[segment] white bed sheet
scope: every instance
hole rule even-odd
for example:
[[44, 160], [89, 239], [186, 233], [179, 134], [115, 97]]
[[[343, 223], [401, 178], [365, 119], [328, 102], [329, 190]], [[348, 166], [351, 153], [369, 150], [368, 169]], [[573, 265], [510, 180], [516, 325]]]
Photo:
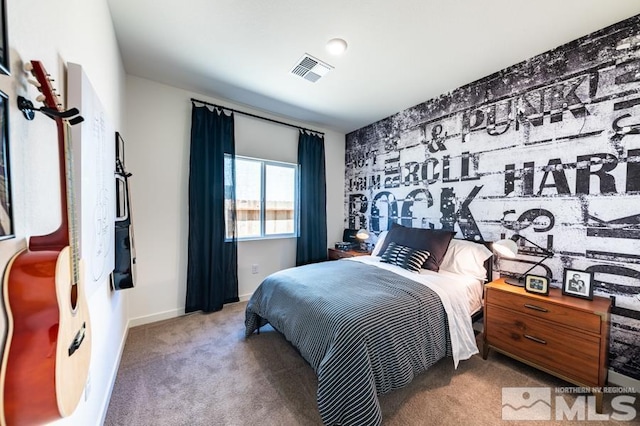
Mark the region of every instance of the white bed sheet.
[[470, 316], [480, 311], [483, 307], [483, 281], [477, 279], [473, 277], [466, 276], [443, 270], [441, 270], [437, 273], [429, 270], [422, 270], [421, 274], [439, 274], [447, 276], [451, 278], [454, 285], [465, 286], [467, 296], [468, 298]]
[[[444, 271], [438, 273], [426, 270], [419, 274], [391, 264], [381, 262], [380, 257], [374, 256], [359, 256], [343, 260], [356, 261], [368, 264], [388, 270], [413, 280], [426, 286], [438, 294], [443, 304], [448, 320], [454, 365], [457, 369], [459, 361], [468, 359], [479, 352], [472, 326], [469, 296], [469, 291], [477, 296], [475, 291], [470, 290], [469, 278]], [[456, 282], [461, 285], [451, 285]]]

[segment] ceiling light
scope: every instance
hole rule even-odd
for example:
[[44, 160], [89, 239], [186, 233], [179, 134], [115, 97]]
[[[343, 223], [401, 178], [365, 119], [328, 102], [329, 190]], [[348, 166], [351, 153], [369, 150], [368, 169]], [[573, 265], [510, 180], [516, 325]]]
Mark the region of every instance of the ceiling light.
[[329, 52], [330, 53], [334, 55], [339, 55], [345, 52], [347, 48], [347, 42], [344, 40], [340, 38], [336, 38], [329, 40], [326, 45], [326, 47]]

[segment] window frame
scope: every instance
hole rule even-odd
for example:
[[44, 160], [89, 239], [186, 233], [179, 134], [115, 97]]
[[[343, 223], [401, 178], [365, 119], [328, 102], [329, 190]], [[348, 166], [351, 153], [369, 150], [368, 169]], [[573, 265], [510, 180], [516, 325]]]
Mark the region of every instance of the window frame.
[[[260, 163], [260, 212], [259, 216], [260, 224], [260, 235], [241, 237], [236, 234], [236, 241], [246, 241], [276, 239], [291, 238], [297, 238], [299, 234], [299, 164], [265, 159], [240, 155], [235, 155], [234, 161], [240, 160], [251, 161]], [[291, 233], [266, 234], [266, 172], [267, 166], [272, 166], [286, 168], [294, 170], [294, 206], [293, 225], [294, 231]], [[234, 170], [236, 175], [233, 183], [237, 183], [237, 167], [234, 163]], [[226, 237], [224, 241], [231, 241], [231, 238]], [[232, 156], [225, 154], [229, 157]]]

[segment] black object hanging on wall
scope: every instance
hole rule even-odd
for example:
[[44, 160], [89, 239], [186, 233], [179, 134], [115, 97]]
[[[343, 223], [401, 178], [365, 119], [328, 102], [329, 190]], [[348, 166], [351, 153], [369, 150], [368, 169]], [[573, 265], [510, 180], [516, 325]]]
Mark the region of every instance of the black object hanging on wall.
[[135, 285], [136, 269], [136, 260], [133, 229], [132, 211], [128, 180], [132, 175], [125, 170], [124, 146], [124, 142], [119, 132], [116, 132], [115, 140], [116, 158], [115, 173], [116, 195], [115, 240], [115, 265], [112, 277], [112, 286], [114, 290], [118, 290], [131, 288]]

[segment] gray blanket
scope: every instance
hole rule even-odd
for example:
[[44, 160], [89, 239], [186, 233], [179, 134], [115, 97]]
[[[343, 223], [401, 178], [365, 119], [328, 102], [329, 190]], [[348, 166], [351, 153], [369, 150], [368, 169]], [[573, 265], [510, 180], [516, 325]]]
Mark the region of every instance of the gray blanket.
[[317, 401], [321, 418], [326, 425], [380, 425], [382, 418], [377, 396], [406, 385], [418, 374], [428, 368], [446, 355], [451, 355], [451, 347], [445, 311], [439, 298], [433, 291], [421, 284], [383, 269], [353, 261], [342, 260], [319, 263], [285, 270], [267, 277], [254, 293], [246, 308], [246, 337], [268, 322], [296, 347], [318, 375]]

